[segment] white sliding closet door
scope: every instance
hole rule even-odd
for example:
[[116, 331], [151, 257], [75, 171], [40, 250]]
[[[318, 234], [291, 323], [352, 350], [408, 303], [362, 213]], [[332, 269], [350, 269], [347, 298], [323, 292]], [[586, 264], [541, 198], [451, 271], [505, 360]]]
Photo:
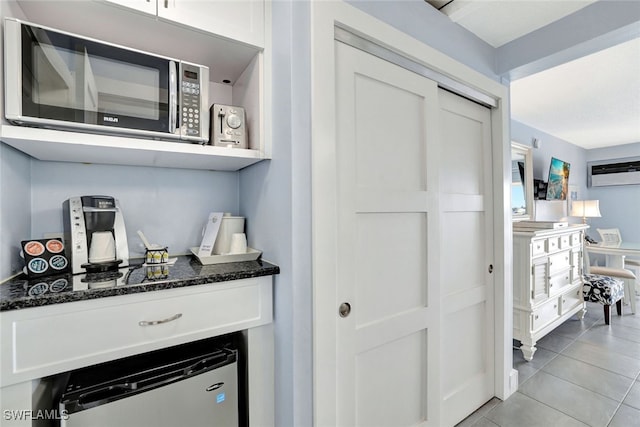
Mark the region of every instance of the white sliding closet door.
[[439, 104], [440, 108], [440, 182], [441, 232], [440, 260], [441, 278], [440, 285], [442, 320], [442, 425], [454, 425], [494, 396], [494, 289], [492, 267], [494, 252], [493, 248], [491, 119], [489, 109], [459, 96], [440, 90]]
[[340, 42], [335, 42], [336, 54], [336, 253], [336, 316], [341, 316], [336, 323], [336, 417], [338, 426], [452, 426], [493, 396], [493, 285], [489, 267], [493, 256], [491, 218], [491, 142], [489, 109], [439, 89], [435, 82]]
[[439, 320], [440, 314], [437, 253], [440, 239], [437, 210], [438, 150], [432, 141], [437, 139], [438, 89], [435, 83], [416, 74], [336, 41], [337, 216], [338, 238], [336, 251], [337, 275], [336, 309], [343, 302], [350, 304], [351, 314], [337, 321], [337, 417], [339, 426], [412, 426], [433, 420], [439, 405]]

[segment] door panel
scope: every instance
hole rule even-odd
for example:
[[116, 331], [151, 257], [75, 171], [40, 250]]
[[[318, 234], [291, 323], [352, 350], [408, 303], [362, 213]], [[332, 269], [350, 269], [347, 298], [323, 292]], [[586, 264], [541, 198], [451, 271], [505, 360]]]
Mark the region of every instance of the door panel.
[[442, 204], [441, 217], [442, 250], [441, 263], [441, 288], [443, 311], [442, 342], [443, 396], [442, 419], [443, 425], [454, 425], [494, 396], [494, 332], [493, 277], [489, 271], [493, 256], [493, 247], [491, 169], [491, 130], [490, 113], [488, 109], [451, 93], [440, 90], [441, 145], [443, 166], [441, 170], [441, 197], [448, 202]]
[[[375, 347], [358, 355], [356, 377], [357, 406], [356, 411], [359, 415], [358, 426], [387, 426], [389, 427], [418, 425], [423, 419], [425, 402], [421, 400], [426, 379], [426, 366], [422, 357], [426, 352], [427, 333], [423, 330], [381, 346]], [[380, 366], [386, 366], [381, 371]]]
[[493, 396], [493, 280], [487, 268], [492, 260], [491, 161], [490, 110], [439, 89], [433, 81], [336, 41], [336, 207], [337, 239], [335, 249], [336, 286], [335, 308], [348, 301], [352, 311], [336, 323], [336, 402], [338, 426], [452, 426]]
[[356, 136], [356, 152], [357, 186], [362, 189], [372, 188], [377, 190], [381, 189], [404, 190], [412, 191], [425, 189], [426, 185], [424, 162], [425, 156], [424, 98], [412, 91], [411, 87], [400, 88], [362, 74], [356, 76], [354, 89], [356, 95], [354, 107], [355, 123], [375, 123], [375, 126], [358, 126]]
[[430, 239], [429, 230], [436, 229], [428, 213], [436, 207], [429, 195], [428, 184], [437, 164], [437, 152], [429, 153], [428, 140], [437, 136], [437, 86], [429, 80], [336, 41], [337, 151], [337, 206], [338, 242], [336, 259], [338, 274], [336, 307], [347, 300], [353, 308], [350, 316], [339, 320], [337, 327], [337, 392], [338, 426], [412, 426], [435, 419], [439, 381], [437, 370], [438, 304], [428, 304], [439, 299], [431, 293], [437, 269], [429, 270], [430, 245], [436, 243], [437, 235]]
[[426, 257], [426, 217], [420, 213], [372, 213], [357, 215], [355, 296], [358, 303], [358, 310], [354, 313], [358, 327], [413, 309], [424, 307], [426, 298], [426, 266], [423, 261]]

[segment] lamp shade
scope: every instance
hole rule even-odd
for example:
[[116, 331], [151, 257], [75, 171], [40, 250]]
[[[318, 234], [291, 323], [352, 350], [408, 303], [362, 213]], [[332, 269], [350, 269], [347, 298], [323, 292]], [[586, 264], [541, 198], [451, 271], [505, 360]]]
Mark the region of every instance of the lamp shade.
[[576, 200], [572, 202], [570, 215], [576, 217], [582, 217], [584, 221], [584, 219], [594, 217], [602, 217], [599, 208], [599, 200]]

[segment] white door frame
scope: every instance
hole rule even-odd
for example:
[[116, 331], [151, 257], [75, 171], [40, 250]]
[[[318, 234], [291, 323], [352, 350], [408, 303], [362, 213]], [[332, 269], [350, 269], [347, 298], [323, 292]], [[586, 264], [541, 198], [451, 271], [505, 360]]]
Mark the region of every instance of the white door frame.
[[517, 378], [512, 371], [512, 263], [511, 212], [509, 204], [510, 174], [509, 99], [508, 88], [379, 20], [341, 1], [315, 1], [311, 3], [312, 141], [312, 253], [313, 285], [313, 365], [314, 425], [319, 426], [333, 426], [337, 425], [336, 400], [336, 355], [338, 350], [334, 335], [339, 317], [336, 305], [336, 268], [334, 260], [337, 238], [337, 230], [333, 221], [336, 216], [336, 180], [335, 73], [334, 28], [337, 24], [358, 34], [362, 34], [455, 80], [489, 95], [497, 100], [497, 107], [491, 110], [494, 177], [493, 182], [494, 199], [495, 299], [495, 393], [498, 398], [505, 399], [517, 389]]

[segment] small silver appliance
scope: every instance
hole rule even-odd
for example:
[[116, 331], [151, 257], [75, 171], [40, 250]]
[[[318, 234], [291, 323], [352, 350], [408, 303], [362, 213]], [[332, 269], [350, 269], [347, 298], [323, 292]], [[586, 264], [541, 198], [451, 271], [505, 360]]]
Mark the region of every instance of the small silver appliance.
[[129, 253], [125, 226], [123, 216], [118, 201], [111, 196], [89, 195], [87, 196], [72, 197], [63, 202], [63, 214], [65, 247], [73, 274], [108, 271], [129, 265]]
[[211, 127], [210, 143], [215, 146], [220, 146], [236, 148], [248, 148], [247, 139], [247, 130], [245, 112], [244, 108], [240, 107], [219, 104], [215, 104], [210, 109], [211, 119], [210, 117]]

